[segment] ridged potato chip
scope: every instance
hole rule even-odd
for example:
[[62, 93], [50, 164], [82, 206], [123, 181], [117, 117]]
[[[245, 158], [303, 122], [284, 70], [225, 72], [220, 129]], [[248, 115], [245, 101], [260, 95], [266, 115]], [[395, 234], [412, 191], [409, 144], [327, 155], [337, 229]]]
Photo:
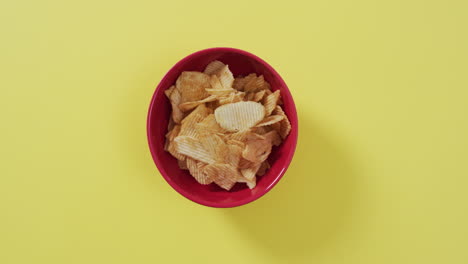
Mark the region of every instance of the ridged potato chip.
[[272, 115], [267, 117], [257, 124], [256, 127], [259, 127], [271, 125], [275, 123], [279, 122], [285, 118], [284, 116], [280, 115]]
[[233, 84], [234, 80], [234, 78], [232, 73], [229, 69], [229, 66], [227, 65], [223, 66], [218, 72], [215, 73], [216, 76], [218, 76], [220, 82], [224, 88], [231, 88]]
[[203, 171], [209, 177], [213, 178], [214, 182], [219, 186], [224, 189], [229, 191], [235, 184], [241, 176], [238, 170], [234, 167], [228, 164], [214, 163], [215, 164], [210, 164], [205, 167]]
[[217, 100], [217, 96], [213, 95], [211, 95], [201, 100], [193, 102], [186, 102], [179, 105], [179, 109], [183, 112], [186, 112], [191, 110], [198, 106], [198, 105]]
[[248, 129], [252, 127], [264, 118], [265, 112], [265, 108], [261, 104], [254, 102], [239, 102], [235, 103], [223, 105], [215, 109], [215, 116], [216, 120], [220, 125], [223, 128], [229, 131], [242, 131]]
[[266, 96], [264, 100], [265, 112], [265, 116], [269, 116], [276, 107], [277, 105], [278, 100], [280, 96], [280, 91], [278, 90], [271, 94]]
[[250, 181], [251, 180], [255, 178], [256, 174], [260, 167], [262, 163], [255, 163], [250, 167], [245, 169], [241, 169], [241, 173], [243, 177]]
[[[177, 154], [181, 154], [202, 162], [210, 164], [216, 162], [216, 157], [214, 157], [212, 152], [206, 148], [200, 140], [187, 136], [178, 136], [173, 140], [175, 146], [174, 149]], [[174, 156], [172, 152], [170, 153]]]
[[271, 144], [275, 146], [279, 146], [281, 144], [282, 140], [280, 136], [276, 130], [271, 130], [273, 131], [268, 132], [263, 135]]
[[249, 83], [249, 82], [257, 77], [255, 73], [252, 73], [245, 77], [241, 77], [235, 78], [233, 85], [233, 88], [240, 91], [244, 91], [244, 89], [247, 83]]
[[173, 86], [172, 86], [166, 90], [164, 92], [168, 99], [169, 98], [170, 100], [170, 95], [171, 95], [175, 88], [174, 84]]
[[214, 114], [209, 114], [209, 115], [205, 117], [202, 121], [195, 125], [197, 129], [204, 133], [209, 134], [207, 133], [215, 134], [220, 133], [224, 135], [225, 132], [226, 134], [226, 130], [219, 126], [220, 125], [216, 122]]
[[256, 92], [265, 88], [264, 83], [265, 83], [263, 75], [260, 76], [255, 78], [253, 78], [248, 82], [245, 84], [244, 89], [245, 92]]
[[204, 71], [205, 74], [210, 75], [214, 74], [219, 71], [219, 70], [225, 66], [225, 64], [220, 61], [216, 60], [211, 62], [210, 62], [206, 67]]
[[178, 90], [174, 89], [170, 96], [170, 100], [172, 107], [172, 118], [175, 123], [180, 123], [182, 119], [183, 119], [185, 115], [178, 107], [182, 100], [180, 93]]
[[181, 103], [198, 101], [208, 97], [208, 94], [205, 90], [205, 88], [210, 87], [210, 76], [203, 73], [190, 71], [184, 71], [179, 77], [176, 82], [176, 89], [180, 92], [181, 96]]
[[280, 106], [277, 106], [274, 111], [274, 114], [284, 116], [284, 117], [285, 118], [280, 121], [278, 126], [274, 127], [277, 131], [281, 137], [281, 138], [285, 139], [290, 132], [291, 130], [291, 125], [286, 115]]
[[260, 163], [266, 160], [266, 159], [269, 155], [271, 153], [272, 145], [270, 141], [266, 139], [262, 140], [251, 140], [247, 141], [245, 149], [243, 151], [242, 155], [245, 159], [255, 163]]
[[205, 185], [209, 184], [213, 182], [213, 179], [212, 175], [209, 175], [204, 172], [204, 167], [205, 169], [206, 165], [191, 158], [187, 158], [186, 160], [186, 164], [188, 169], [190, 173], [195, 179], [198, 183]]
[[262, 90], [260, 91], [255, 93], [255, 94], [252, 100], [256, 102], [258, 102], [262, 101], [263, 97], [264, 98], [266, 91], [267, 90]]
[[264, 161], [261, 165], [256, 175], [259, 176], [263, 176], [270, 167], [270, 165], [268, 161]]
[[188, 159], [191, 159], [189, 158], [185, 158], [187, 159], [186, 160], [180, 160], [178, 160], [178, 165], [180, 169], [184, 170], [188, 170], [187, 163], [187, 161], [185, 161]]
[[256, 178], [254, 177], [253, 179], [249, 180], [244, 177], [240, 177], [242, 178], [238, 179], [238, 182], [242, 183], [246, 183], [249, 189], [251, 189], [255, 188], [256, 184]]
[[239, 165], [240, 160], [242, 156], [243, 148], [238, 145], [234, 145], [228, 144], [227, 147], [227, 152], [225, 155], [225, 163], [237, 168]]

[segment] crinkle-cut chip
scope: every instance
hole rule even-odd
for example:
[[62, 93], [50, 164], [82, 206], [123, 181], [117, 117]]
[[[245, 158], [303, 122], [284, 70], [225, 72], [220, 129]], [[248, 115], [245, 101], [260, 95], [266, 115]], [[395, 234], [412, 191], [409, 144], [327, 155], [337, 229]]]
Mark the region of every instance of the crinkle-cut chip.
[[229, 191], [233, 187], [237, 181], [241, 176], [238, 170], [234, 167], [228, 164], [215, 163], [213, 164], [209, 164], [205, 166], [203, 170], [205, 174], [212, 178], [217, 185], [224, 189]]
[[176, 152], [187, 156], [199, 161], [210, 164], [216, 162], [216, 157], [213, 156], [212, 152], [206, 148], [200, 140], [187, 136], [179, 136], [174, 139], [175, 147]]
[[240, 160], [242, 156], [243, 148], [237, 145], [234, 145], [228, 144], [227, 147], [228, 152], [226, 153], [225, 158], [225, 163], [229, 164], [237, 168], [239, 165]]
[[182, 101], [180, 92], [176, 89], [175, 88], [171, 94], [170, 100], [172, 107], [172, 119], [173, 119], [175, 123], [180, 123], [181, 121], [184, 117], [185, 116], [178, 106]]
[[236, 78], [233, 84], [233, 88], [240, 91], [244, 91], [244, 88], [246, 84], [257, 77], [255, 73], [252, 73], [245, 77], [240, 77]]
[[212, 110], [203, 105], [204, 104], [200, 105], [186, 117], [182, 120], [181, 125], [181, 127], [179, 135], [182, 136], [190, 136], [196, 138], [198, 134], [198, 132], [196, 128], [196, 124], [197, 124], [203, 120], [210, 114], [211, 114]]
[[[199, 139], [203, 146], [213, 158], [215, 160], [218, 162], [224, 162], [226, 154], [227, 154], [228, 150], [228, 148], [226, 144], [222, 138], [216, 134], [212, 134], [214, 135], [200, 135]], [[211, 162], [206, 162], [209, 163]]]
[[263, 135], [272, 130], [273, 129], [269, 126], [263, 126], [259, 127], [256, 127], [252, 128], [252, 132], [253, 132], [259, 135]]
[[201, 100], [192, 102], [186, 102], [179, 105], [179, 107], [182, 112], [186, 112], [191, 110], [198, 106], [199, 105], [209, 102], [216, 101], [218, 97], [214, 95], [211, 95]]
[[274, 111], [273, 113], [276, 115], [280, 115], [284, 116], [284, 119], [279, 122], [279, 125], [274, 126], [273, 128], [278, 131], [278, 132], [281, 137], [281, 138], [285, 139], [290, 132], [291, 130], [291, 125], [286, 115], [280, 106], [277, 106]]
[[246, 142], [246, 146], [242, 154], [243, 157], [248, 160], [255, 163], [260, 163], [266, 160], [270, 153], [271, 153], [272, 145], [270, 141], [266, 139], [262, 140], [250, 140]]
[[244, 100], [245, 93], [241, 92], [234, 92], [236, 93], [232, 93], [226, 96], [220, 97], [218, 101], [219, 105], [231, 104], [232, 103], [240, 102]]
[[195, 125], [197, 129], [198, 129], [202, 132], [211, 133], [220, 133], [222, 134], [226, 132], [224, 129], [219, 126], [215, 119], [214, 114], [209, 114], [209, 115], [202, 120], [202, 121]]
[[262, 90], [260, 91], [255, 93], [253, 98], [252, 100], [256, 102], [258, 102], [262, 101], [263, 98], [265, 94], [266, 90]]
[[250, 189], [251, 189], [255, 188], [256, 184], [256, 177], [252, 178], [254, 179], [249, 180], [244, 177], [242, 177], [238, 179], [238, 182], [242, 183], [246, 183], [249, 188]]
[[265, 89], [265, 95], [263, 101], [265, 98], [265, 97], [273, 93], [270, 88], [269, 89]]
[[173, 141], [179, 134], [181, 130], [181, 125], [175, 125], [172, 130], [169, 131], [166, 135], [166, 139], [170, 140], [168, 141]]
[[203, 99], [207, 97], [208, 95], [204, 88], [210, 87], [209, 77], [210, 76], [200, 72], [184, 71], [179, 77], [176, 82], [176, 89], [180, 92], [181, 96], [181, 103], [198, 101]]
[[185, 160], [186, 157], [178, 151], [177, 147], [177, 143], [176, 145], [175, 141], [169, 141], [168, 148], [167, 146], [167, 151], [174, 157], [179, 160]]
[[211, 75], [210, 78], [209, 83], [210, 81], [210, 86], [212, 89], [216, 89], [218, 90], [230, 88], [231, 87], [223, 87], [223, 86], [219, 79], [217, 75]]
[[245, 169], [241, 169], [240, 171], [243, 177], [247, 179], [247, 180], [251, 180], [255, 178], [256, 174], [260, 167], [262, 163], [254, 163], [253, 166], [250, 167]]
[[231, 88], [233, 84], [234, 80], [233, 74], [232, 73], [229, 69], [229, 67], [228, 65], [224, 65], [220, 70], [215, 73], [216, 76], [218, 76], [220, 82], [224, 88]]
[[241, 158], [239, 162], [238, 168], [240, 169], [244, 169], [249, 168], [255, 165], [254, 164], [254, 163], [242, 157]]
[[198, 183], [205, 185], [212, 183], [213, 181], [212, 175], [208, 175], [204, 173], [204, 169], [206, 166], [206, 164], [197, 161], [191, 158], [187, 158], [186, 160], [187, 164], [187, 167], [190, 173]]
[[223, 128], [229, 131], [242, 131], [248, 129], [252, 127], [264, 118], [265, 110], [263, 106], [259, 103], [253, 102], [239, 102], [235, 103], [223, 105], [215, 109], [215, 116], [216, 120], [220, 125]]
[[242, 150], [245, 146], [245, 143], [244, 142], [233, 139], [229, 139], [225, 142], [229, 145], [236, 145], [242, 148]]
[[215, 108], [219, 107], [219, 102], [217, 101], [212, 101], [214, 102], [210, 102], [206, 103], [206, 107], [212, 109], [217, 109]]
[[225, 66], [225, 64], [220, 61], [216, 60], [211, 62], [210, 62], [206, 67], [204, 71], [205, 74], [210, 75], [214, 74], [219, 71], [219, 70]]
[[254, 101], [255, 93], [253, 92], [247, 92], [245, 97], [244, 100], [247, 101]]
[[173, 117], [170, 117], [168, 122], [167, 131], [170, 132], [174, 127], [176, 125], [172, 118]]
[[282, 140], [280, 136], [276, 130], [272, 130], [265, 134], [264, 135], [267, 140], [271, 142], [271, 144], [275, 146], [279, 146], [281, 144]]
[[170, 142], [166, 137], [164, 147], [164, 151], [167, 151], [168, 152]]
[[267, 117], [257, 124], [256, 127], [268, 126], [269, 125], [279, 122], [285, 118], [284, 116], [280, 115], [272, 115]]
[[265, 88], [265, 83], [263, 75], [258, 76], [260, 77], [253, 78], [247, 83], [245, 84], [244, 91], [247, 92], [256, 92]]
[[243, 142], [250, 140], [266, 139], [265, 138], [265, 137], [256, 133], [255, 133], [250, 130], [246, 130], [244, 131], [240, 131], [229, 135], [229, 139], [231, 139]]
[[270, 167], [270, 165], [268, 161], [267, 160], [263, 162], [260, 167], [256, 174], [258, 176], [263, 176]]
[[188, 170], [187, 164], [187, 159], [191, 159], [189, 158], [188, 158], [185, 160], [178, 160], [178, 165], [180, 169], [184, 170]]
[[277, 105], [278, 100], [280, 96], [280, 91], [278, 90], [265, 97], [263, 101], [263, 104], [265, 108], [265, 116], [269, 116], [276, 107]]
[[170, 96], [173, 91], [175, 88], [174, 84], [173, 86], [172, 86], [164, 91], [164, 92], [168, 99], [169, 98], [170, 100]]
[[230, 88], [214, 89], [208, 88], [204, 90], [208, 91], [206, 92], [212, 96], [216, 96], [219, 97], [223, 96], [227, 96], [236, 91], [235, 89]]

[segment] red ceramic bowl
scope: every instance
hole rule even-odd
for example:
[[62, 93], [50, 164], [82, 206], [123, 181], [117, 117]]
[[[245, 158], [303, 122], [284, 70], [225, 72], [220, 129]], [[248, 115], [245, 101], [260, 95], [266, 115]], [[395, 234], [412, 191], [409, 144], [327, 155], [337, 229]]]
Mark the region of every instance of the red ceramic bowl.
[[[273, 68], [260, 58], [246, 51], [230, 48], [211, 48], [196, 52], [186, 57], [173, 66], [164, 77], [157, 87], [150, 104], [147, 121], [147, 133], [150, 150], [155, 163], [165, 180], [180, 194], [197, 203], [207, 206], [222, 208], [240, 206], [256, 200], [272, 189], [281, 178], [287, 169], [293, 157], [298, 137], [298, 123], [296, 111], [293, 99], [286, 85], [280, 76]], [[179, 168], [176, 159], [164, 150], [164, 142], [171, 110], [169, 101], [163, 91], [173, 85], [182, 71], [203, 71], [206, 65], [213, 60], [219, 60], [228, 65], [235, 76], [253, 73], [262, 74], [267, 81], [271, 84], [272, 90], [280, 90], [283, 102], [283, 108], [292, 125], [291, 133], [279, 147], [274, 147], [268, 160], [272, 166], [265, 175], [257, 178], [257, 186], [251, 190], [244, 184], [237, 183], [230, 191], [225, 191], [214, 184], [202, 185], [196, 182], [188, 172]]]

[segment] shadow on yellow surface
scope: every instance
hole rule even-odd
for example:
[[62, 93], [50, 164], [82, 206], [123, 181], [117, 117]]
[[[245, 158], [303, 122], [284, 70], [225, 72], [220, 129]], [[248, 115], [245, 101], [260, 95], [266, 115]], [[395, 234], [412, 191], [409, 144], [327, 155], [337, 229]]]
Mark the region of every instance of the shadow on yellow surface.
[[284, 177], [271, 193], [251, 204], [225, 211], [226, 216], [236, 225], [247, 241], [257, 248], [265, 248], [267, 254], [279, 258], [303, 257], [318, 254], [316, 250], [334, 242], [345, 230], [346, 224], [350, 218], [353, 207], [353, 193], [355, 193], [355, 174], [349, 157], [346, 156], [338, 141], [334, 141], [331, 135], [324, 128], [310, 120], [302, 118], [299, 122], [299, 139], [294, 160]]

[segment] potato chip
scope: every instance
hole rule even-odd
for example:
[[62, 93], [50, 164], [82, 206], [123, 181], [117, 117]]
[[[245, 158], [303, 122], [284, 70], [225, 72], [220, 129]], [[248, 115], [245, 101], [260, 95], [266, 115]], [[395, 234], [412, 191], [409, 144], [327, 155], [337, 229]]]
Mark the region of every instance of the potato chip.
[[182, 136], [188, 136], [196, 138], [198, 134], [196, 127], [197, 124], [203, 120], [210, 114], [211, 114], [212, 110], [208, 108], [203, 104], [201, 105], [200, 105], [185, 118], [181, 121], [181, 127], [179, 135]]
[[262, 101], [263, 97], [264, 98], [266, 91], [267, 90], [262, 90], [260, 91], [255, 93], [253, 99], [252, 99], [253, 101], [258, 102]]
[[240, 91], [244, 91], [244, 88], [246, 84], [257, 77], [255, 73], [252, 73], [245, 77], [241, 77], [235, 78], [233, 85], [233, 88]]
[[265, 83], [263, 75], [260, 76], [255, 78], [253, 78], [248, 82], [245, 84], [244, 89], [245, 92], [256, 92], [265, 88], [264, 83]]
[[206, 167], [206, 164], [197, 161], [191, 158], [187, 158], [186, 161], [187, 167], [190, 173], [195, 179], [198, 183], [205, 185], [209, 184], [213, 182], [213, 178], [212, 175], [209, 175], [204, 172], [204, 168]]
[[234, 103], [243, 101], [245, 94], [246, 93], [240, 92], [235, 92], [233, 93], [232, 93], [227, 96], [220, 97], [218, 103], [219, 101], [219, 105], [222, 105]]
[[274, 114], [284, 116], [284, 119], [280, 121], [279, 126], [274, 127], [281, 137], [281, 138], [285, 139], [290, 132], [291, 130], [291, 125], [286, 115], [280, 106], [277, 106], [274, 111]]
[[263, 135], [271, 144], [275, 146], [279, 146], [280, 145], [282, 141], [280, 136], [276, 130], [273, 130]]
[[244, 142], [233, 139], [228, 139], [226, 143], [229, 145], [236, 145], [242, 148], [242, 150], [245, 146], [245, 143]]
[[258, 176], [263, 176], [270, 167], [270, 165], [268, 161], [267, 160], [263, 162], [260, 167], [256, 174]]
[[242, 177], [238, 179], [238, 182], [242, 183], [246, 183], [249, 189], [251, 189], [255, 188], [256, 184], [256, 178], [254, 177], [253, 179], [249, 180], [244, 177]]
[[243, 177], [247, 179], [247, 180], [251, 180], [255, 178], [256, 174], [260, 167], [262, 163], [254, 163], [253, 166], [250, 167], [245, 169], [241, 169], [240, 171]]
[[253, 100], [255, 96], [255, 92], [247, 92], [245, 97], [244, 98], [245, 101], [253, 101]]
[[195, 125], [197, 127], [195, 128], [199, 130], [203, 133], [209, 133], [214, 134], [219, 133], [224, 136], [223, 132], [224, 133], [226, 133], [226, 130], [225, 130], [219, 126], [215, 119], [214, 114], [209, 114], [209, 115], [205, 117], [202, 121]]
[[225, 66], [225, 64], [220, 61], [216, 60], [214, 61], [213, 61], [207, 65], [204, 71], [205, 74], [210, 75], [214, 74], [219, 71], [219, 70]]
[[175, 88], [174, 84], [173, 86], [172, 86], [164, 91], [164, 92], [168, 99], [170, 99], [170, 96], [173, 91]]
[[268, 126], [269, 125], [279, 122], [285, 118], [284, 116], [280, 115], [272, 115], [267, 117], [257, 124], [256, 127]]
[[233, 187], [237, 181], [241, 176], [238, 170], [234, 167], [228, 164], [214, 163], [215, 164], [210, 164], [206, 166], [203, 170], [207, 176], [212, 178], [217, 185], [224, 189], [229, 191]]
[[204, 90], [208, 91], [206, 92], [212, 96], [221, 97], [225, 96], [226, 97], [228, 96], [236, 90], [231, 88], [227, 88], [217, 89], [208, 88]]
[[181, 130], [181, 125], [175, 125], [172, 130], [167, 133], [166, 135], [166, 139], [170, 140], [168, 141], [173, 141], [179, 134]]
[[265, 108], [265, 116], [269, 116], [276, 107], [277, 105], [278, 100], [280, 96], [280, 91], [278, 90], [265, 97], [263, 104], [264, 104]]
[[265, 111], [264, 107], [260, 104], [255, 102], [239, 102], [235, 103], [223, 105], [215, 109], [215, 116], [216, 120], [220, 125], [223, 128], [229, 131], [242, 131], [248, 129], [253, 126], [264, 118]]
[[214, 74], [217, 76], [218, 76], [220, 82], [224, 88], [231, 88], [233, 84], [234, 78], [232, 73], [229, 69], [229, 67], [228, 65], [224, 65], [219, 71]]
[[251, 130], [244, 130], [246, 131], [242, 131], [234, 133], [228, 136], [229, 139], [235, 140], [243, 142], [250, 140], [263, 139], [265, 139], [265, 137], [256, 133], [255, 133]]
[[246, 142], [246, 146], [242, 154], [243, 158], [255, 163], [260, 163], [266, 160], [266, 159], [269, 155], [271, 153], [272, 145], [270, 141], [266, 139], [262, 139], [264, 140], [250, 140]]
[[[199, 161], [210, 164], [216, 162], [216, 157], [213, 156], [213, 152], [206, 148], [200, 140], [187, 136], [179, 136], [174, 139], [176, 153], [185, 155]], [[170, 153], [175, 155], [172, 152]]]
[[223, 87], [223, 86], [219, 79], [217, 75], [211, 75], [209, 80], [211, 89], [219, 90], [224, 89], [228, 89], [231, 87]]
[[178, 90], [174, 89], [170, 96], [170, 100], [172, 107], [172, 119], [173, 119], [175, 123], [180, 123], [181, 121], [184, 117], [185, 116], [183, 112], [178, 107], [181, 102], [182, 99], [181, 98], [180, 92]]
[[205, 88], [210, 87], [210, 76], [203, 73], [190, 71], [184, 71], [179, 77], [176, 82], [176, 89], [180, 92], [181, 96], [181, 103], [198, 101], [208, 97], [208, 94], [205, 90]]
[[241, 159], [240, 159], [238, 168], [241, 169], [246, 169], [254, 166], [254, 163], [250, 161], [245, 159], [246, 158], [241, 157]]
[[193, 102], [186, 102], [179, 105], [179, 109], [183, 112], [185, 112], [189, 111], [193, 109], [199, 105], [207, 102], [211, 102], [217, 100], [217, 96], [213, 95], [211, 95], [201, 100]]
[[227, 152], [225, 156], [225, 163], [226, 163], [233, 166], [237, 168], [239, 165], [240, 160], [242, 156], [243, 149], [244, 148], [237, 145], [232, 145], [228, 144], [227, 147]]

